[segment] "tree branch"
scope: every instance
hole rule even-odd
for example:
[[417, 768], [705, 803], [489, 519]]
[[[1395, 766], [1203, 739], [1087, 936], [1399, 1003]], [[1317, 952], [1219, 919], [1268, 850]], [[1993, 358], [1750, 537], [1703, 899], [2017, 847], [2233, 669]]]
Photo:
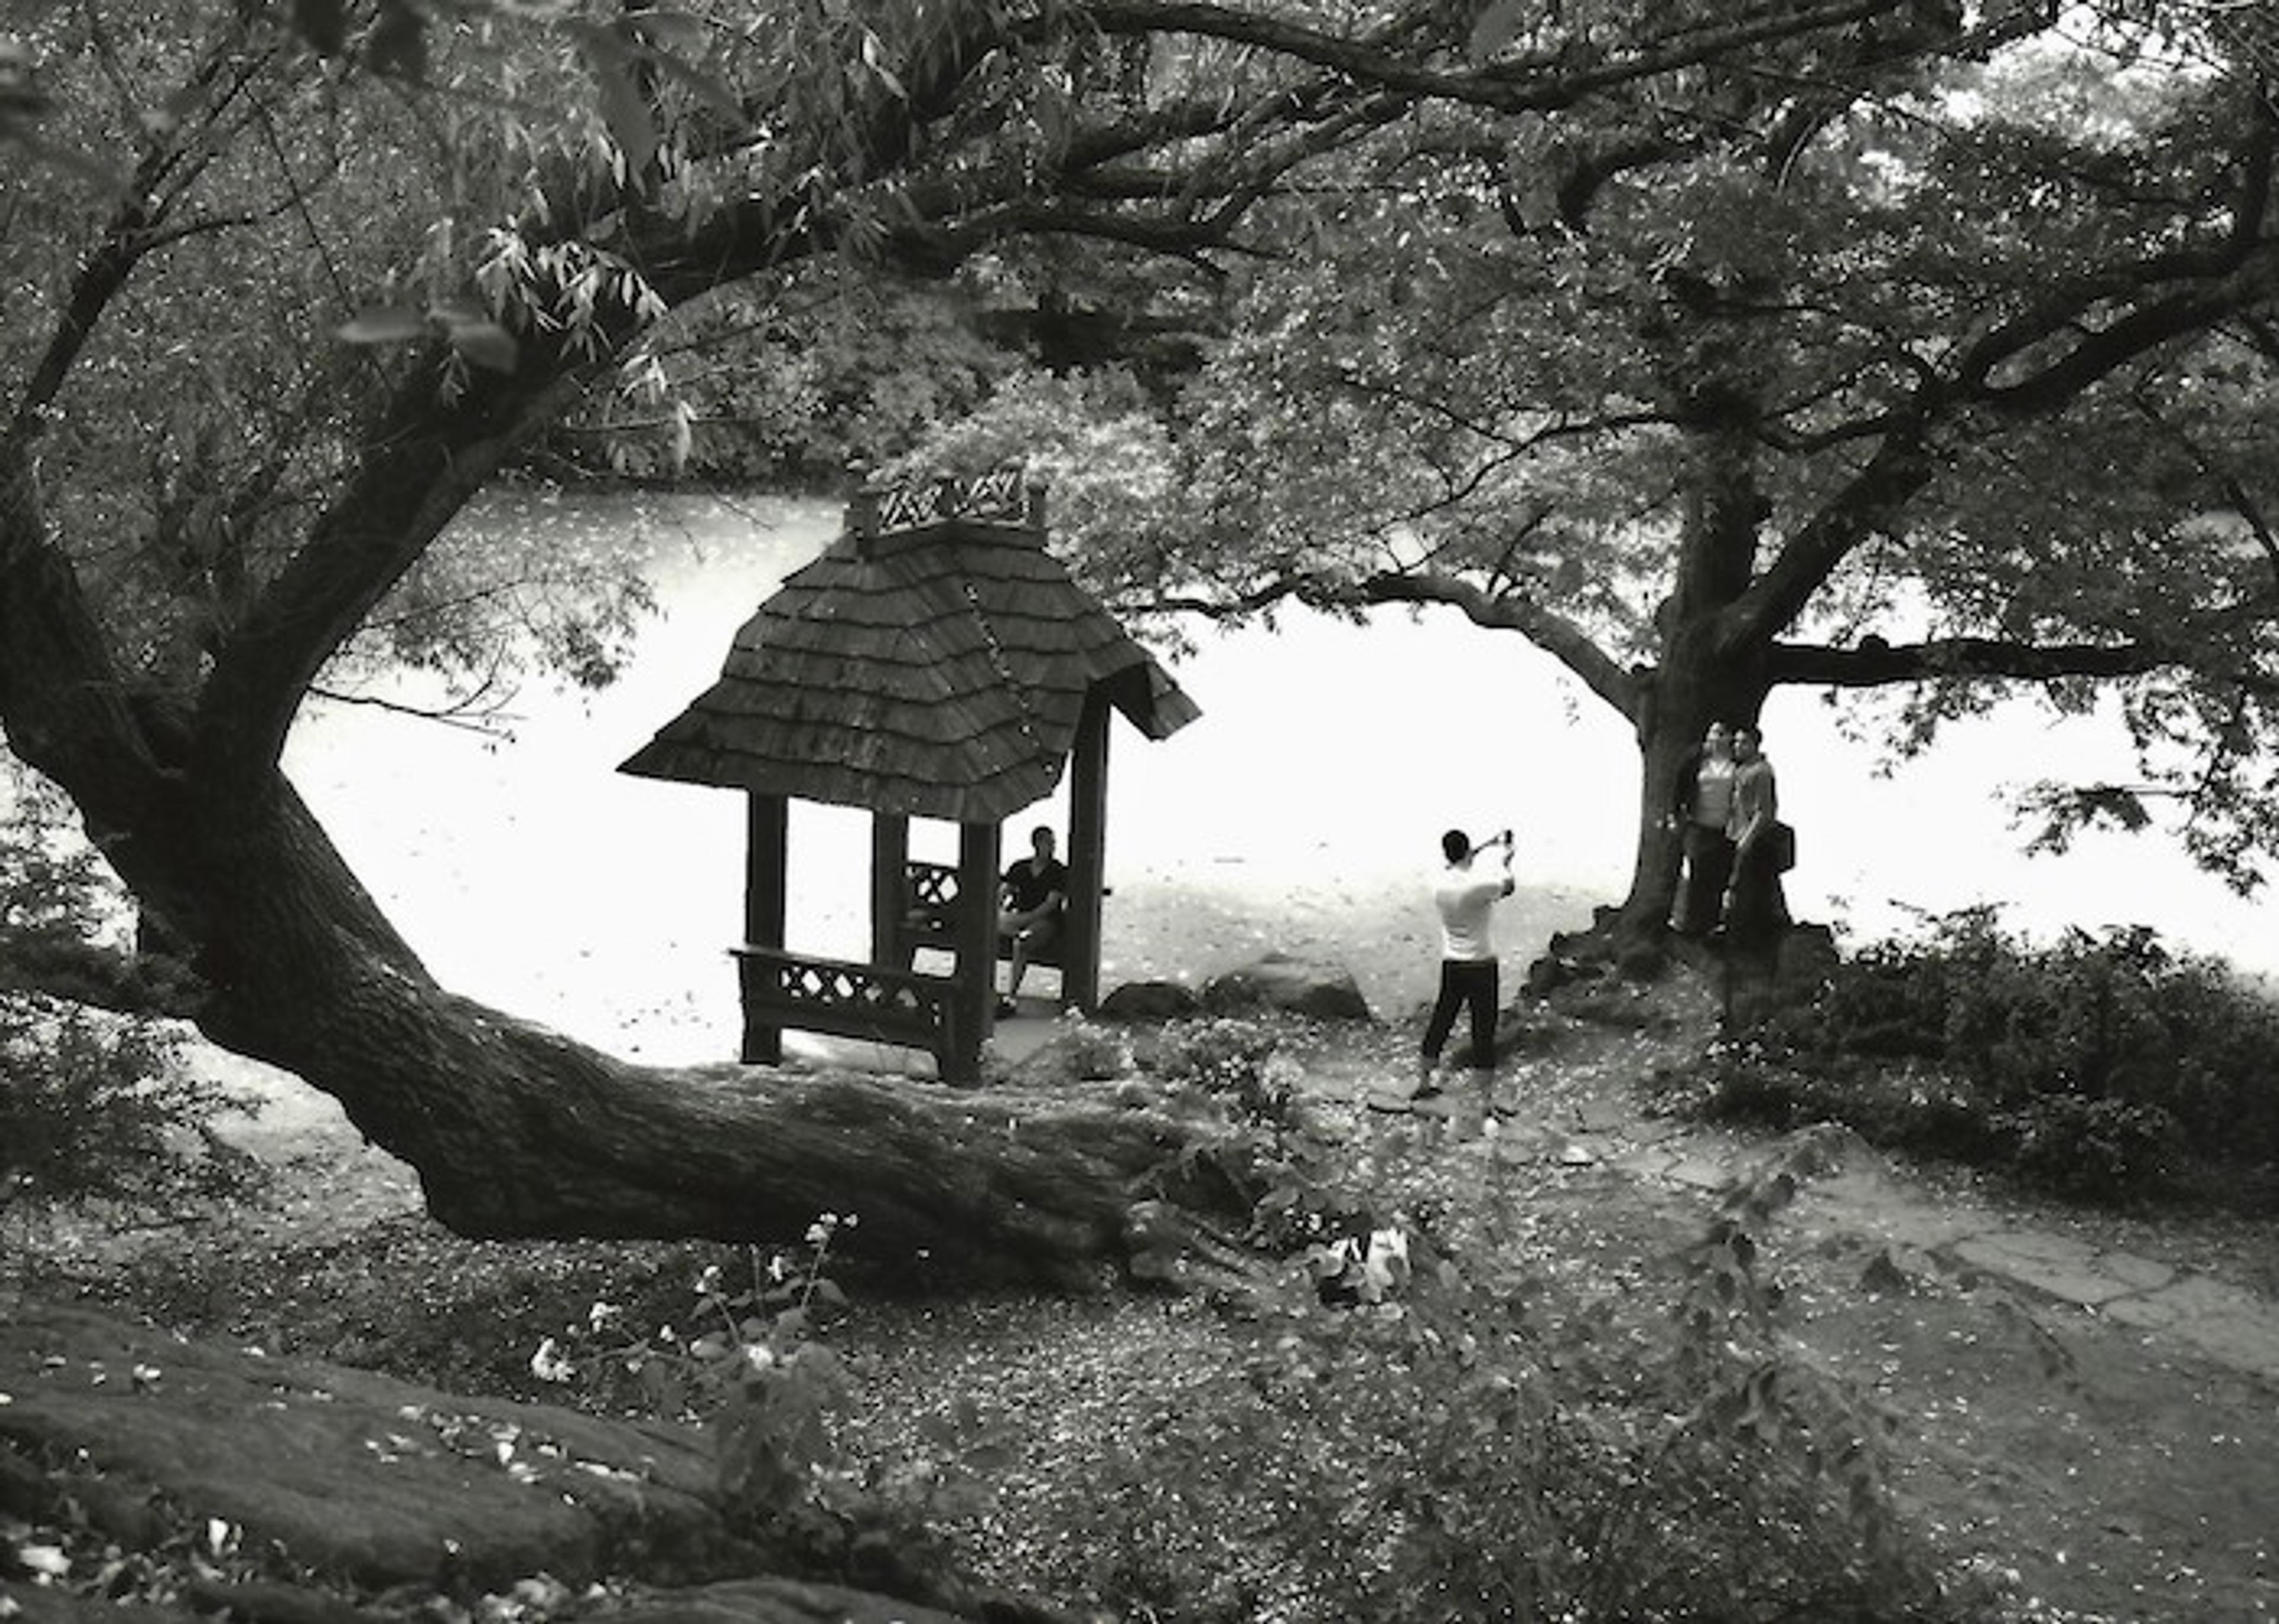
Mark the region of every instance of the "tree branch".
[[[2153, 254], [2072, 281], [1970, 344], [1954, 372], [1962, 393], [2007, 412], [2045, 415], [2065, 403], [2125, 363], [2169, 340], [2202, 330], [2224, 315], [2267, 297], [2279, 247], [2261, 234], [2270, 207], [2279, 120], [2267, 103], [2260, 103], [2239, 159], [2243, 178], [2221, 229], [2210, 241]], [[1991, 382], [1999, 370], [2068, 330], [2082, 334], [2056, 359], [2012, 384]], [[2091, 314], [2113, 300], [2140, 298], [2114, 321], [2093, 326]], [[2167, 284], [2181, 284], [2160, 298], [2150, 294]]]
[[2178, 663], [2173, 653], [2143, 644], [2029, 644], [1994, 639], [1958, 637], [1908, 645], [1891, 645], [1871, 639], [1850, 649], [1776, 643], [1769, 655], [1769, 672], [1775, 684], [1861, 687], [1937, 679], [2047, 681], [2070, 678], [2108, 678], [2140, 675]]
[[1554, 111], [1603, 93], [1713, 62], [1744, 50], [1853, 27], [1884, 15], [1909, 16], [1911, 0], [1844, 0], [1810, 9], [1773, 9], [1688, 34], [1674, 34], [1598, 64], [1577, 68], [1555, 53], [1501, 61], [1464, 73], [1428, 68], [1375, 40], [1335, 34], [1269, 16], [1206, 4], [1152, 4], [1149, 0], [1101, 0], [1080, 9], [1083, 19], [1109, 35], [1183, 33], [1257, 48], [1382, 88], [1506, 112]]
[[1643, 686], [1629, 670], [1609, 656], [1579, 624], [1515, 593], [1495, 592], [1453, 575], [1410, 571], [1381, 572], [1345, 582], [1307, 572], [1279, 575], [1238, 592], [1151, 596], [1147, 607], [1152, 612], [1194, 614], [1219, 623], [1242, 619], [1287, 601], [1331, 611], [1399, 604], [1448, 606], [1459, 609], [1474, 624], [1486, 629], [1515, 631], [1560, 662], [1617, 712], [1635, 722], [1643, 699]]
[[531, 354], [510, 379], [480, 374], [462, 399], [446, 407], [434, 402], [440, 378], [434, 350], [410, 369], [380, 430], [369, 435], [360, 466], [293, 555], [219, 646], [194, 723], [194, 748], [200, 772], [242, 779], [265, 772], [278, 761], [293, 716], [317, 675], [472, 496], [559, 411], [594, 366], [557, 348]]
[[1920, 391], [1915, 413], [1900, 418], [1858, 472], [1790, 537], [1771, 564], [1741, 596], [1720, 613], [1717, 638], [1722, 647], [1738, 647], [1769, 638], [1792, 624], [1847, 555], [1891, 523], [1933, 477], [1935, 464], [1925, 442], [1925, 424], [1936, 412], [1939, 397], [1935, 391]]
[[1642, 700], [1642, 687], [1628, 669], [1611, 658], [1579, 624], [1523, 596], [1492, 594], [1474, 583], [1443, 574], [1386, 573], [1370, 577], [1349, 586], [1301, 595], [1326, 606], [1408, 604], [1439, 604], [1457, 608], [1474, 624], [1484, 628], [1515, 631], [1561, 663], [1601, 700], [1635, 723]]

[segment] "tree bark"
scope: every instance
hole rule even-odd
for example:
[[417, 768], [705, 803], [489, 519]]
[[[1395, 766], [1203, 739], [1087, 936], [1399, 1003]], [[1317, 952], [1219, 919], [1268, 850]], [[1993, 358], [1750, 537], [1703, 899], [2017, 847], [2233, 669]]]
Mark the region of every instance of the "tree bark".
[[1768, 691], [1763, 637], [1732, 614], [1754, 577], [1761, 528], [1770, 511], [1756, 480], [1758, 406], [1753, 393], [1755, 359], [1744, 323], [1721, 315], [1715, 292], [1680, 282], [1669, 298], [1660, 333], [1672, 418], [1684, 436], [1685, 497], [1671, 592], [1658, 613], [1661, 655], [1646, 679], [1646, 699], [1632, 716], [1642, 766], [1638, 837], [1631, 880], [1615, 926], [1619, 945], [1657, 946], [1667, 929], [1679, 875], [1683, 833], [1669, 822], [1686, 755], [1714, 722], [1754, 724]]
[[[909, 1082], [726, 1065], [668, 1069], [636, 1068], [441, 989], [408, 954], [385, 949], [384, 923], [280, 779], [263, 816], [208, 819], [157, 861], [193, 870], [204, 906], [199, 966], [210, 987], [198, 1023], [218, 1043], [318, 1081], [370, 1138], [416, 1168], [432, 1214], [464, 1236], [778, 1238], [798, 1234], [824, 1210], [860, 1217], [848, 1243], [877, 1258], [939, 1260], [945, 1270], [1079, 1282], [1131, 1260], [1135, 1207], [1155, 1193], [1174, 1159], [1202, 1146], [1207, 1129], [1084, 1095], [980, 1094]], [[128, 860], [136, 888], [158, 888], [147, 854]], [[1222, 1216], [1235, 1216], [1239, 1177], [1220, 1186]]]
[[1170, 1277], [1178, 1252], [1227, 1259], [1210, 1222], [1244, 1216], [1250, 1186], [1220, 1127], [1070, 1090], [1047, 1097], [729, 1066], [662, 1070], [634, 1067], [443, 990], [401, 938], [277, 767], [249, 768], [242, 752], [209, 752], [214, 712], [197, 731], [178, 706], [132, 695], [52, 547], [27, 467], [0, 456], [0, 705], [14, 750], [73, 795], [96, 842], [191, 977], [196, 1024], [221, 1046], [298, 1074], [338, 1099], [364, 1135], [417, 1169], [432, 1214], [465, 1236], [787, 1238], [827, 1210], [860, 1218], [844, 1243], [881, 1259], [935, 1260], [944, 1271], [1089, 1283], [1120, 1267]]

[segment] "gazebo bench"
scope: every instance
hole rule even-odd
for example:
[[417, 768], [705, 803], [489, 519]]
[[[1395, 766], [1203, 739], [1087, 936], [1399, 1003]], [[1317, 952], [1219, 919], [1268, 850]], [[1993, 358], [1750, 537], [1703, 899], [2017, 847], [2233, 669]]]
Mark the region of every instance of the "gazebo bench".
[[788, 953], [744, 943], [728, 950], [737, 961], [743, 1016], [747, 1030], [791, 1028], [930, 1050], [946, 1071], [956, 1049], [956, 983], [953, 978], [902, 969]]
[[[958, 872], [955, 865], [912, 859], [904, 865], [906, 905], [902, 916], [898, 962], [908, 967], [918, 949], [931, 947], [953, 952], [955, 923], [959, 901]], [[1050, 945], [1031, 954], [1030, 963], [1059, 970], [1064, 969], [1063, 948], [1065, 931]], [[1012, 941], [999, 933], [995, 937], [994, 956], [999, 961], [1010, 960]]]

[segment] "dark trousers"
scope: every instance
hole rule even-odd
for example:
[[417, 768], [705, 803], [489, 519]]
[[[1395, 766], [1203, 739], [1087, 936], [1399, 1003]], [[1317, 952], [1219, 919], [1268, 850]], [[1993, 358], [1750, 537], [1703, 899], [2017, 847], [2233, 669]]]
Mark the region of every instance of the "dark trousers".
[[1493, 958], [1476, 961], [1443, 960], [1438, 996], [1423, 1042], [1422, 1053], [1427, 1061], [1437, 1061], [1453, 1029], [1460, 1007], [1469, 1007], [1472, 1047], [1472, 1068], [1491, 1070], [1495, 1064], [1494, 1033], [1500, 992], [1499, 962]]
[[1731, 901], [1723, 920], [1729, 946], [1747, 950], [1763, 951], [1776, 948], [1780, 937], [1790, 923], [1780, 873], [1773, 865], [1769, 840], [1761, 839], [1746, 854], [1738, 856], [1733, 865], [1730, 882]]
[[1733, 869], [1736, 847], [1721, 828], [1689, 823], [1684, 833], [1684, 879], [1679, 892], [1674, 927], [1681, 935], [1707, 936], [1720, 925], [1724, 893]]

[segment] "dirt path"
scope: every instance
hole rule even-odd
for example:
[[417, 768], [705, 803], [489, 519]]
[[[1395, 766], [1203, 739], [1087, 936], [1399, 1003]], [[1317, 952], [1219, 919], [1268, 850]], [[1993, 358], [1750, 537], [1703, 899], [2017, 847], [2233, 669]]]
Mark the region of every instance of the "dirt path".
[[[1868, 1390], [1888, 1420], [1900, 1487], [1933, 1529], [2009, 1574], [2056, 1619], [2237, 1623], [2279, 1617], [2279, 1231], [2273, 1227], [2122, 1218], [2037, 1205], [1952, 1173], [1901, 1166], [1855, 1144], [1838, 1173], [1813, 1184], [1779, 1229], [1767, 1267], [1785, 1288], [1788, 1327], [1816, 1360]], [[1698, 1037], [1580, 1028], [1547, 1020], [1548, 1043], [1511, 1062], [1498, 1086], [1498, 1133], [1444, 1153], [1464, 1161], [1463, 1178], [1524, 1180], [1536, 1222], [1616, 1267], [1695, 1235], [1729, 1180], [1776, 1157], [1779, 1141], [1650, 1115], [1638, 1085]], [[1331, 1095], [1361, 1095], [1400, 1065], [1398, 1053], [1329, 1066], [1321, 1084]]]

